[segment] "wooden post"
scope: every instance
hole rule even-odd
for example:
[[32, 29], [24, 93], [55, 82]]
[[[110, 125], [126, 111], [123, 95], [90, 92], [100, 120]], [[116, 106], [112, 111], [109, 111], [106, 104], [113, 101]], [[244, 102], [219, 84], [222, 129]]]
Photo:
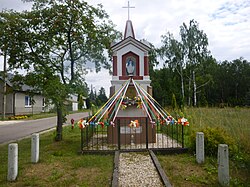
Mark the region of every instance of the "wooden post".
[[18, 171], [18, 144], [16, 143], [11, 143], [13, 144], [9, 144], [8, 149], [8, 171], [7, 180], [10, 181], [15, 181], [17, 177]]
[[31, 142], [31, 162], [33, 163], [37, 163], [39, 160], [39, 134], [37, 133], [33, 134], [32, 133]]

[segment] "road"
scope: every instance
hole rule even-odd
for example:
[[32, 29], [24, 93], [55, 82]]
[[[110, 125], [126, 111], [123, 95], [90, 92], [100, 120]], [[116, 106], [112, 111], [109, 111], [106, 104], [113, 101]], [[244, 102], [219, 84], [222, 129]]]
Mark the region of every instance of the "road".
[[[0, 144], [6, 143], [18, 140], [29, 136], [34, 133], [41, 132], [56, 127], [57, 121], [57, 117], [49, 117], [51, 118], [46, 118], [34, 120], [28, 120], [18, 121], [20, 120], [14, 121], [0, 121]], [[88, 114], [87, 112], [83, 112], [85, 113], [77, 113], [68, 115], [66, 124], [70, 124], [70, 120], [73, 118], [74, 120], [78, 120], [89, 115]]]

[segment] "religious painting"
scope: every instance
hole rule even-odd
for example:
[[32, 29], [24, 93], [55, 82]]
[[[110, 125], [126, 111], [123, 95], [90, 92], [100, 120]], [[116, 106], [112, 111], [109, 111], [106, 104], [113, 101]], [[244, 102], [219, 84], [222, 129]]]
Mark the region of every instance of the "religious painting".
[[131, 56], [128, 56], [126, 59], [126, 75], [131, 76], [137, 75], [136, 74], [136, 61], [135, 57]]

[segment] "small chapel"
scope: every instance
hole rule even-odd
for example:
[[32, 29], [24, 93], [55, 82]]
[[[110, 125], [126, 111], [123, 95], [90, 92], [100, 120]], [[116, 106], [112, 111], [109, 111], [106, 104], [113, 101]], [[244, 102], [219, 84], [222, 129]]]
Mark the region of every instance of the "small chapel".
[[113, 73], [111, 83], [111, 87], [110, 91], [111, 95], [120, 88], [123, 83], [131, 77], [139, 82], [144, 89], [151, 91], [150, 85], [151, 81], [149, 75], [149, 60], [148, 53], [150, 49], [148, 42], [144, 40], [141, 42], [136, 39], [133, 27], [131, 20], [127, 20], [124, 35], [124, 39], [121, 41], [112, 45], [111, 48], [113, 52]]
[[[151, 82], [149, 74], [149, 60], [148, 53], [150, 49], [149, 43], [145, 40], [140, 41], [135, 38], [135, 34], [132, 22], [129, 18], [126, 22], [123, 40], [119, 42], [112, 45], [111, 47], [113, 54], [113, 73], [111, 82], [110, 93], [111, 96], [117, 92], [123, 87], [128, 80], [130, 80], [123, 102], [124, 109], [119, 111], [116, 117], [115, 122], [117, 124], [119, 120], [120, 130], [120, 136], [121, 144], [128, 144], [132, 142], [137, 144], [146, 142], [146, 135], [148, 135], [148, 142], [155, 142], [155, 130], [154, 128], [147, 131], [146, 123], [150, 122], [146, 113], [140, 108], [136, 102], [138, 95], [135, 85], [133, 84], [131, 80], [135, 81], [145, 90], [152, 96], [152, 88], [150, 85]], [[116, 143], [118, 133], [112, 133], [112, 137], [108, 135], [108, 142]], [[131, 121], [138, 121], [138, 126], [134, 128], [131, 134], [131, 128], [127, 128]], [[110, 128], [110, 131], [118, 132], [115, 130]]]
[[[168, 147], [176, 148], [180, 147], [184, 148], [184, 141], [183, 126], [188, 126], [189, 122], [183, 116], [177, 120], [172, 117], [152, 96], [152, 91], [151, 82], [149, 74], [149, 58], [150, 44], [145, 40], [140, 40], [136, 39], [132, 22], [129, 18], [129, 8], [131, 8], [128, 1], [128, 6], [123, 8], [128, 8], [128, 20], [126, 21], [124, 35], [122, 40], [111, 45], [113, 74], [112, 75], [110, 91], [110, 97], [106, 103], [94, 114], [87, 120], [82, 119], [77, 123], [81, 129], [81, 143], [82, 149], [91, 150], [110, 150], [115, 149], [119, 150], [135, 149], [170, 148]], [[176, 140], [174, 140], [174, 134], [176, 134]]]

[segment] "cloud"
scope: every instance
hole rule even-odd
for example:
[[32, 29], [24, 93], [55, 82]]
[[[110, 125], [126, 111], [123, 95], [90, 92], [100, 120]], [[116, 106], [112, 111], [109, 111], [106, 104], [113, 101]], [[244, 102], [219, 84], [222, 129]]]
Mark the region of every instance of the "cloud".
[[[240, 57], [243, 57], [250, 62], [250, 19], [249, 15], [250, 11], [250, 1], [248, 0], [197, 0], [153, 0], [130, 0], [130, 5], [136, 7], [130, 10], [130, 17], [133, 23], [136, 37], [138, 40], [142, 39], [146, 39], [157, 47], [161, 46], [161, 35], [166, 34], [168, 31], [174, 34], [175, 39], [179, 37], [180, 26], [185, 22], [186, 23], [193, 19], [199, 23], [199, 28], [207, 34], [209, 43], [209, 48], [212, 54], [216, 59], [221, 61], [226, 60], [233, 60]], [[127, 20], [127, 10], [122, 8], [122, 7], [127, 5], [127, 0], [87, 0], [87, 2], [93, 5], [99, 4], [101, 3], [113, 22], [117, 25], [116, 29], [122, 32], [124, 32], [126, 20]], [[109, 92], [109, 89], [111, 77], [109, 76], [108, 71], [102, 71], [98, 74], [91, 73], [85, 77], [89, 84], [93, 84], [98, 90], [101, 85], [105, 86], [106, 91]], [[1, 0], [0, 9], [7, 8], [16, 8], [20, 10], [27, 6], [20, 0]]]
[[31, 9], [32, 5], [32, 3], [24, 2], [21, 0], [1, 0], [0, 6], [0, 10], [8, 9], [12, 9], [17, 11], [21, 11]]
[[94, 88], [97, 92], [99, 91], [101, 87], [105, 88], [107, 98], [108, 96], [109, 98], [109, 89], [111, 85], [110, 79], [111, 81], [111, 75], [109, 75], [109, 71], [105, 69], [102, 69], [101, 71], [97, 73], [94, 71], [88, 73], [85, 77], [86, 82], [87, 82], [89, 88], [92, 84]]

